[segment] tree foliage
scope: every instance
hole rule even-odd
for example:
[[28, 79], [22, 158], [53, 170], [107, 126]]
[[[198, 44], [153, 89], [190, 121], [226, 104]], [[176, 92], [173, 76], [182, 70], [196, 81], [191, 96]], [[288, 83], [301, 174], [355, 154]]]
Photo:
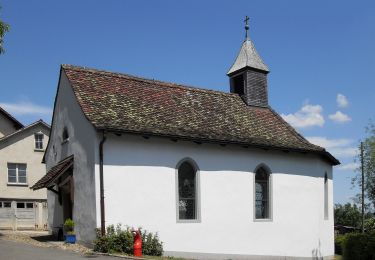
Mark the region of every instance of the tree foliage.
[[[366, 199], [371, 203], [375, 209], [375, 126], [373, 123], [369, 123], [369, 124], [366, 128], [366, 132], [367, 136], [363, 141], [363, 146], [364, 150], [363, 155], [364, 168], [365, 184], [364, 186]], [[353, 179], [353, 183], [357, 183], [360, 188], [361, 186], [361, 168], [359, 168], [356, 175]], [[357, 162], [361, 162], [360, 154], [357, 158]]]
[[[3, 54], [5, 51], [3, 47], [3, 40], [6, 32], [8, 32], [10, 28], [9, 24], [6, 23], [1, 20], [0, 21], [0, 54]], [[0, 9], [1, 11], [1, 7], [0, 5]]]
[[345, 205], [339, 204], [335, 204], [334, 213], [334, 224], [337, 225], [341, 225], [354, 227], [359, 228], [361, 225], [361, 212], [357, 206], [358, 205], [354, 204], [346, 203]]

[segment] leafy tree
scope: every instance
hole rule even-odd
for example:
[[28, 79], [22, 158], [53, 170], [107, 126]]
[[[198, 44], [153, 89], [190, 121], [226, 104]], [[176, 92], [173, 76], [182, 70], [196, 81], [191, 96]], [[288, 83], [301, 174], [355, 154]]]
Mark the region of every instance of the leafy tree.
[[362, 217], [361, 216], [361, 212], [357, 206], [358, 205], [354, 204], [346, 203], [345, 205], [339, 204], [335, 204], [334, 211], [334, 221], [335, 225], [341, 225], [354, 227], [359, 228], [361, 225], [361, 221]]
[[[3, 54], [5, 51], [3, 47], [3, 40], [5, 33], [9, 31], [10, 26], [4, 22], [0, 20], [0, 54]], [[0, 9], [1, 11], [1, 7], [0, 5]]]
[[[372, 205], [375, 209], [375, 125], [370, 122], [366, 129], [366, 133], [367, 135], [363, 142], [363, 146], [364, 150], [363, 155], [364, 169], [365, 183], [364, 187], [365, 191], [365, 197]], [[362, 184], [361, 171], [361, 167], [359, 167], [357, 171], [357, 175], [352, 179], [353, 183], [357, 183], [360, 188]], [[357, 158], [357, 162], [361, 162], [360, 154]]]

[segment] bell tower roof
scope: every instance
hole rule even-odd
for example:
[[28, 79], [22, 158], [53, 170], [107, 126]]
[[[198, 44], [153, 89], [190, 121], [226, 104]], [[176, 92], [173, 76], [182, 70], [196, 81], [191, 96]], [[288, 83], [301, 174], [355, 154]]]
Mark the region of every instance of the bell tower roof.
[[253, 43], [248, 35], [248, 31], [249, 27], [248, 22], [249, 18], [247, 17], [246, 16], [245, 23], [245, 29], [246, 31], [245, 40], [243, 43], [239, 53], [234, 63], [231, 67], [227, 73], [227, 75], [229, 75], [235, 72], [244, 68], [248, 67], [264, 71], [268, 73], [269, 71], [268, 67], [267, 66], [263, 61], [257, 52]]

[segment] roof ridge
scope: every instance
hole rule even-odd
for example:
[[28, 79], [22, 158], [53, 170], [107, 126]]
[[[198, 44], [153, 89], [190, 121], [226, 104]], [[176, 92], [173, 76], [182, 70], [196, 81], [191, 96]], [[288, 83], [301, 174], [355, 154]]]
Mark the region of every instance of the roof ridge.
[[61, 64], [62, 68], [66, 69], [70, 69], [79, 71], [83, 71], [91, 73], [97, 73], [109, 75], [121, 78], [131, 78], [131, 79], [143, 82], [152, 83], [156, 83], [163, 87], [178, 88], [186, 90], [196, 91], [205, 93], [221, 95], [228, 96], [237, 96], [237, 94], [228, 92], [218, 91], [219, 90], [206, 89], [202, 87], [190, 86], [172, 82], [169, 82], [152, 79], [145, 78], [129, 74], [98, 69], [85, 67], [66, 64]]
[[41, 124], [45, 126], [50, 129], [51, 127], [46, 123], [42, 120], [40, 119], [21, 128], [11, 133], [0, 138], [0, 142], [9, 138], [19, 133], [29, 129], [39, 124]]
[[20, 129], [26, 126], [23, 125], [23, 124], [14, 117], [8, 112], [0, 106], [0, 112], [3, 113], [7, 118], [8, 116], [8, 119], [13, 121], [13, 123], [17, 124], [20, 128]]

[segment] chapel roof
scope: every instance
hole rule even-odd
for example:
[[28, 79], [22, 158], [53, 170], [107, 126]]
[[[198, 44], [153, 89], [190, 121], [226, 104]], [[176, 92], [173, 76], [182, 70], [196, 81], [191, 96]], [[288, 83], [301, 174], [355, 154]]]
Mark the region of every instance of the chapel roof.
[[148, 136], [168, 137], [172, 139], [193, 140], [191, 141], [225, 144], [235, 144], [266, 149], [317, 153], [335, 165], [340, 162], [323, 148], [310, 143], [296, 131], [270, 107], [263, 107], [249, 106], [244, 103], [240, 96], [236, 94], [197, 88], [142, 78], [124, 74], [68, 65], [62, 65], [62, 71], [66, 74], [83, 113], [97, 130], [102, 130], [138, 134]]
[[243, 43], [240, 50], [238, 55], [234, 63], [231, 67], [227, 73], [227, 75], [229, 75], [244, 68], [249, 67], [261, 70], [266, 72], [270, 72], [267, 66], [261, 58], [256, 50], [254, 45], [250, 38], [247, 37]]

